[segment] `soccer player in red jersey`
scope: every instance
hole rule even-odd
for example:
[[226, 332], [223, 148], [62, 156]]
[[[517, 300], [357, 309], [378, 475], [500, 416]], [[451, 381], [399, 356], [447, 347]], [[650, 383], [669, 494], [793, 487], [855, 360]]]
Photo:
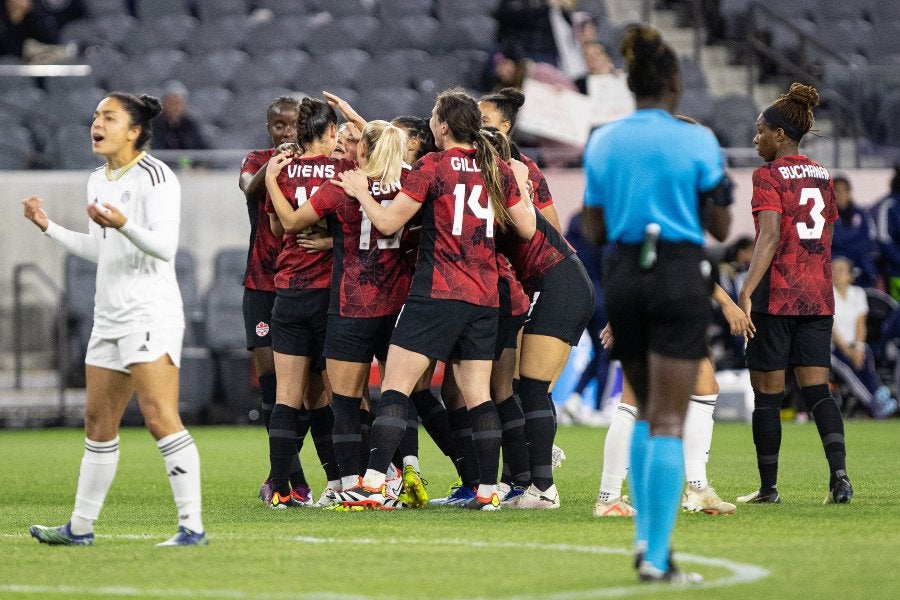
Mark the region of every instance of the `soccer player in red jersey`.
[[[335, 416], [333, 440], [336, 458], [340, 469], [342, 490], [358, 487], [360, 475], [360, 407], [373, 355], [382, 365], [386, 358], [391, 332], [409, 289], [411, 274], [400, 249], [402, 229], [392, 236], [381, 235], [372, 225], [356, 199], [349, 196], [338, 186], [326, 181], [307, 203], [294, 210], [277, 186], [270, 189], [272, 201], [281, 222], [291, 230], [307, 227], [326, 217], [335, 243], [331, 291], [325, 347], [326, 366], [332, 388], [332, 406]], [[358, 156], [361, 171], [367, 175], [370, 195], [382, 204], [389, 204], [400, 190], [402, 180], [405, 137], [401, 130], [384, 121], [372, 121], [363, 129]], [[292, 160], [288, 154], [281, 154], [271, 165], [274, 176]]]
[[384, 207], [369, 195], [367, 181], [360, 173], [342, 174], [339, 185], [359, 200], [373, 224], [382, 234], [393, 235], [417, 212], [422, 209], [422, 238], [411, 290], [392, 336], [376, 419], [373, 428], [372, 456], [361, 487], [353, 491], [360, 497], [350, 505], [377, 507], [383, 503], [382, 489], [388, 464], [406, 425], [406, 402], [416, 383], [432, 360], [450, 361], [468, 409], [481, 472], [479, 490], [467, 508], [493, 510], [500, 506], [495, 489], [500, 450], [500, 422], [490, 397], [489, 382], [497, 326], [498, 282], [494, 229], [511, 228], [525, 238], [534, 234], [534, 208], [521, 201], [520, 188], [525, 188], [526, 170], [515, 172], [496, 157], [480, 130], [480, 114], [474, 100], [460, 89], [442, 91], [433, 109], [430, 125], [440, 152], [431, 153], [418, 162], [390, 206]]
[[[310, 428], [319, 458], [329, 482], [317, 505], [323, 506], [334, 502], [333, 487], [338, 485], [339, 474], [332, 443], [333, 413], [319, 378], [310, 375], [324, 370], [323, 352], [331, 281], [332, 252], [308, 252], [299, 243], [295, 234], [302, 230], [281, 223], [270, 196], [265, 206], [273, 232], [282, 236], [282, 248], [276, 259], [276, 298], [272, 313], [272, 342], [277, 379], [276, 402], [270, 421], [269, 436], [271, 478], [274, 490], [270, 505], [276, 508], [293, 505], [288, 483], [290, 459], [296, 452], [296, 439], [301, 403], [309, 410]], [[355, 162], [330, 158], [337, 140], [337, 116], [332, 107], [320, 99], [304, 98], [298, 107], [297, 136], [300, 154], [281, 166], [282, 154], [275, 155], [268, 163], [265, 182], [270, 195], [274, 189], [280, 190], [294, 208], [304, 204], [322, 184], [342, 171], [355, 168]]]
[[[272, 100], [266, 111], [266, 129], [272, 141], [272, 148], [253, 151], [243, 159], [238, 184], [245, 196], [251, 228], [247, 266], [244, 282], [243, 312], [247, 345], [252, 355], [261, 393], [261, 410], [264, 424], [268, 433], [270, 418], [275, 404], [276, 379], [271, 340], [271, 314], [275, 299], [275, 262], [281, 246], [281, 238], [273, 233], [265, 209], [266, 196], [265, 181], [266, 165], [278, 147], [295, 148], [297, 140], [296, 122], [299, 99], [283, 96]], [[290, 471], [291, 493], [296, 501], [305, 504], [312, 504], [311, 493], [300, 462], [299, 453], [291, 460]], [[298, 432], [298, 446], [302, 446], [309, 424], [308, 415], [302, 410]], [[271, 480], [268, 476], [260, 489], [259, 496], [266, 503], [270, 502], [272, 494]]]
[[776, 488], [781, 432], [780, 409], [784, 393], [786, 367], [793, 366], [800, 389], [799, 395], [814, 417], [830, 470], [829, 492], [824, 503], [849, 503], [853, 494], [845, 463], [846, 451], [842, 415], [828, 388], [834, 307], [831, 266], [831, 239], [837, 212], [831, 176], [825, 168], [798, 152], [799, 142], [815, 122], [812, 110], [820, 98], [816, 88], [795, 83], [758, 117], [754, 145], [766, 164], [754, 170], [752, 207], [756, 231], [756, 241], [747, 277], [739, 294], [739, 304], [756, 326], [756, 334], [747, 344], [747, 361], [755, 397], [752, 425], [761, 482], [759, 490], [738, 498], [738, 502], [777, 503], [781, 500]]
[[[496, 128], [507, 136], [511, 136], [516, 123], [516, 117], [519, 110], [524, 103], [525, 97], [521, 91], [515, 88], [504, 88], [497, 92], [481, 97], [478, 103], [482, 118], [482, 125]], [[546, 179], [540, 169], [534, 161], [524, 154], [520, 154], [519, 158], [528, 168], [528, 177], [532, 184], [534, 192], [532, 200], [533, 204], [553, 226], [557, 231], [561, 231], [559, 219]]]

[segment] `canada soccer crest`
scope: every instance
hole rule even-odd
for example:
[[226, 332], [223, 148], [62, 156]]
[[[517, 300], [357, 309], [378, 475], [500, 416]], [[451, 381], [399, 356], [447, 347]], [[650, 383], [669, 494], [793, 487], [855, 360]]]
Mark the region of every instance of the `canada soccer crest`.
[[260, 321], [256, 326], [256, 334], [260, 337], [265, 337], [269, 333], [270, 329], [268, 324], [264, 322]]

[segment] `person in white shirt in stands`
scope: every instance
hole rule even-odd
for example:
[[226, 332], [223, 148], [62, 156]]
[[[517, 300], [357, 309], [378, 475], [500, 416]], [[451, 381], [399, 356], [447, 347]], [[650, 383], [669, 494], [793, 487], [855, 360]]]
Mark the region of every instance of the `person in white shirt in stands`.
[[872, 351], [866, 343], [867, 331], [866, 322], [869, 309], [866, 293], [862, 287], [851, 285], [854, 277], [853, 264], [851, 260], [842, 256], [837, 256], [832, 259], [832, 274], [835, 302], [831, 360], [834, 373], [850, 388], [850, 393], [864, 405], [875, 418], [885, 418], [893, 414], [897, 408], [897, 402], [891, 395], [889, 388], [884, 385], [875, 367]]
[[207, 545], [201, 516], [200, 458], [193, 440], [178, 415], [179, 368], [184, 324], [182, 301], [175, 274], [175, 257], [179, 237], [181, 186], [170, 168], [144, 151], [151, 137], [150, 120], [161, 112], [159, 99], [113, 91], [97, 105], [90, 131], [93, 153], [106, 159], [106, 165], [91, 172], [87, 187], [88, 234], [68, 230], [51, 221], [42, 209], [42, 200], [34, 195], [23, 201], [25, 217], [35, 223], [46, 235], [72, 253], [98, 263], [93, 328], [86, 355], [85, 451], [81, 466], [73, 513], [70, 521], [60, 527], [32, 526], [29, 533], [41, 542], [53, 545], [93, 545], [94, 527], [117, 468], [120, 420], [132, 394], [136, 393], [142, 415], [163, 456], [177, 509], [179, 525], [176, 535], [157, 546]]

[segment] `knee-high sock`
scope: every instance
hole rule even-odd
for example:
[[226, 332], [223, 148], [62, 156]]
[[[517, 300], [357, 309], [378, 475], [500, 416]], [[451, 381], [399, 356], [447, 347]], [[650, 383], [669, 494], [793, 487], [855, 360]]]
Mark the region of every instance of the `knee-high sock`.
[[824, 449], [829, 466], [830, 475], [829, 488], [833, 488], [837, 478], [846, 476], [846, 448], [842, 415], [829, 390], [827, 385], [818, 385], [800, 389], [800, 394], [814, 418]]
[[368, 410], [360, 409], [359, 413], [360, 417], [360, 428], [361, 440], [359, 456], [359, 473], [363, 474], [367, 469], [370, 457], [371, 445], [371, 430], [375, 417], [373, 413]]
[[466, 407], [462, 407], [448, 412], [448, 419], [457, 453], [454, 460], [457, 471], [465, 487], [475, 488], [479, 483], [479, 472], [478, 457], [472, 441], [472, 431]]
[[420, 472], [418, 461], [418, 415], [411, 399], [407, 399], [407, 427], [394, 455], [394, 464], [398, 465], [402, 468], [409, 464], [413, 465], [416, 472]]
[[682, 439], [665, 436], [651, 436], [648, 441], [646, 461], [648, 490], [646, 508], [648, 519], [648, 533], [647, 548], [644, 559], [661, 571], [668, 571], [669, 559], [672, 534], [684, 484], [684, 452]]
[[621, 496], [623, 484], [628, 474], [631, 443], [638, 408], [620, 403], [613, 417], [604, 443], [603, 466], [598, 497], [604, 503]]
[[[372, 426], [371, 443], [372, 447], [366, 477], [368, 478], [366, 485], [381, 485], [392, 458], [404, 435], [407, 427], [407, 410], [408, 396], [396, 390], [385, 390], [377, 404], [376, 416]], [[373, 472], [383, 475], [380, 483], [368, 476]]]
[[330, 405], [321, 408], [309, 410], [310, 428], [317, 454], [330, 485], [336, 485], [341, 476], [335, 456], [332, 435], [334, 424], [334, 414]]
[[692, 395], [689, 404], [684, 425], [684, 432], [683, 436], [684, 444], [685, 473], [688, 485], [696, 489], [704, 489], [708, 484], [707, 467], [712, 440], [714, 420], [713, 415], [717, 398], [717, 394], [702, 396]]
[[308, 432], [310, 427], [309, 420], [309, 414], [306, 409], [301, 407], [298, 414], [297, 431], [297, 453], [292, 457], [289, 469], [289, 477], [292, 488], [301, 487], [309, 487], [302, 466], [300, 458], [300, 452], [303, 445], [304, 439]]
[[105, 442], [98, 442], [85, 438], [85, 451], [82, 459], [73, 512], [71, 520], [72, 531], [77, 535], [82, 535], [93, 531], [93, 523], [98, 519], [107, 494], [115, 476], [119, 455], [119, 438], [117, 435], [113, 440]]
[[780, 417], [780, 410], [784, 392], [769, 394], [754, 391], [755, 406], [752, 416], [752, 429], [762, 490], [771, 490], [777, 486], [778, 462], [782, 433]]
[[271, 374], [261, 375], [258, 377], [261, 395], [261, 415], [267, 432], [269, 428], [271, 416], [276, 400], [276, 375], [272, 372]]
[[525, 422], [524, 413], [518, 397], [514, 395], [496, 405], [502, 429], [502, 444], [504, 471], [508, 468], [509, 483], [521, 486], [527, 486], [530, 481], [530, 471], [529, 456], [525, 434]]
[[502, 434], [500, 419], [492, 401], [488, 400], [468, 410], [469, 418], [472, 428], [472, 440], [478, 454], [480, 486], [495, 486], [497, 482]]
[[347, 489], [356, 485], [356, 480], [361, 474], [359, 467], [359, 459], [362, 436], [360, 432], [360, 397], [350, 397], [332, 393], [332, 404], [334, 415], [333, 441], [335, 458], [339, 467], [342, 489]]
[[438, 447], [444, 454], [452, 459], [456, 453], [453, 443], [447, 410], [435, 396], [429, 388], [411, 393], [410, 398], [414, 405], [417, 413], [421, 419], [423, 426]]
[[178, 513], [179, 525], [198, 533], [204, 531], [201, 516], [201, 485], [199, 453], [192, 437], [186, 429], [158, 440], [157, 445], [164, 458], [165, 465]]
[[637, 420], [634, 424], [629, 459], [630, 468], [628, 476], [632, 499], [632, 504], [637, 512], [635, 516], [635, 549], [639, 552], [644, 552], [647, 546], [648, 536], [649, 512], [646, 507], [648, 502], [648, 465], [647, 460], [649, 436], [649, 423], [644, 420]]
[[292, 457], [297, 456], [297, 434], [299, 411], [285, 404], [276, 404], [274, 408], [270, 422], [269, 435], [270, 477], [274, 490], [283, 496], [290, 493], [290, 487], [288, 482]]
[[552, 467], [552, 450], [555, 431], [555, 422], [554, 409], [548, 393], [550, 381], [537, 380], [527, 377], [521, 377], [519, 384], [519, 396], [522, 401], [525, 423], [525, 433], [528, 445], [532, 483], [540, 490], [545, 490], [553, 484]]

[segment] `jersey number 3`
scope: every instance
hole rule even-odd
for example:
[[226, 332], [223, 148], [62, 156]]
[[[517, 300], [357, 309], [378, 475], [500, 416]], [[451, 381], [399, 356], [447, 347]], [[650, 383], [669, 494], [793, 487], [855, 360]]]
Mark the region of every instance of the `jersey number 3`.
[[812, 220], [812, 228], [805, 223], [797, 223], [796, 226], [798, 233], [800, 239], [808, 240], [821, 238], [826, 220], [822, 214], [825, 207], [825, 203], [820, 188], [803, 188], [801, 194], [799, 202], [800, 206], [806, 206], [811, 199], [814, 203], [810, 209], [810, 216]]

